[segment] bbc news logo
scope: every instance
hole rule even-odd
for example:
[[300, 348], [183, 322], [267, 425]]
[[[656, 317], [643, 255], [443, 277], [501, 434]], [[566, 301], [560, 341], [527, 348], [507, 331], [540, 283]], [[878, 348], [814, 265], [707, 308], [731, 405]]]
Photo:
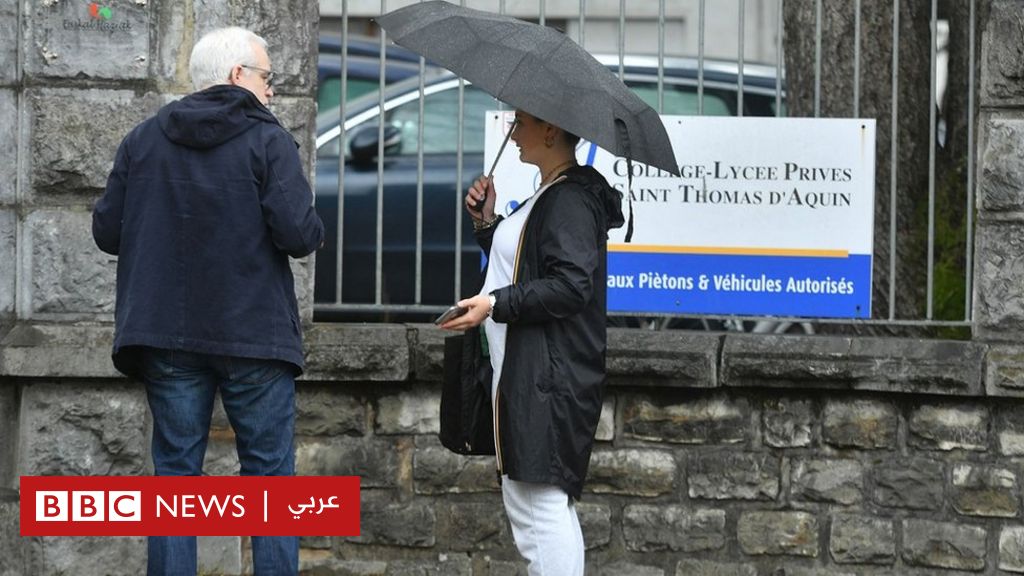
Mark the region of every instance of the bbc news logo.
[[70, 520], [76, 522], [102, 522], [107, 521], [116, 522], [120, 521], [141, 522], [141, 491], [73, 491], [69, 492], [59, 491], [37, 491], [36, 496], [35, 518], [36, 522], [65, 522]]
[[156, 536], [220, 536], [243, 535], [270, 536], [359, 536], [360, 490], [359, 477], [209, 477], [50, 477], [24, 476], [20, 482], [20, 531], [23, 536], [133, 536], [137, 535]]

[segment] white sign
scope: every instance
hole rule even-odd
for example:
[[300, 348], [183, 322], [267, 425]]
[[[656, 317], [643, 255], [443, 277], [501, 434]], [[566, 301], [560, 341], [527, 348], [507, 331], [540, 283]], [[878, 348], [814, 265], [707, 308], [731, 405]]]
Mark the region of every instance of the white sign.
[[[869, 119], [832, 119], [662, 116], [680, 167], [681, 177], [634, 162], [631, 193], [635, 224], [632, 243], [624, 244], [625, 226], [609, 233], [608, 309], [615, 312], [692, 313], [870, 318], [874, 199], [875, 120]], [[538, 168], [519, 162], [515, 145], [507, 147], [494, 173], [499, 212], [507, 213], [532, 194], [540, 179]], [[577, 151], [578, 161], [595, 166], [617, 190], [627, 191], [627, 162], [583, 141]], [[485, 166], [492, 163], [514, 113], [508, 111], [487, 113]]]

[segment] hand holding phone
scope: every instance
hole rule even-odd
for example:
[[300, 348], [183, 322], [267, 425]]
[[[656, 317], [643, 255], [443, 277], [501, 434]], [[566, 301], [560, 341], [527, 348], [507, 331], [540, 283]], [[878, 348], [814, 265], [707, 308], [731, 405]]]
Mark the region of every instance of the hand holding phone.
[[434, 325], [441, 325], [468, 312], [468, 308], [453, 305], [440, 315], [434, 320]]

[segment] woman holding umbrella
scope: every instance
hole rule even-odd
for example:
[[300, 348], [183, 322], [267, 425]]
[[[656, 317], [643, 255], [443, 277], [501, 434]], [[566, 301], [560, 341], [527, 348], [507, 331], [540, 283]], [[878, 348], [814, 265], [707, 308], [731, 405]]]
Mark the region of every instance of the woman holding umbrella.
[[518, 550], [529, 563], [529, 575], [583, 575], [585, 546], [573, 503], [580, 498], [602, 404], [602, 390], [605, 379], [606, 323], [606, 247], [608, 230], [622, 225], [621, 196], [594, 168], [576, 164], [575, 148], [579, 138], [552, 124], [518, 110], [511, 138], [519, 147], [521, 161], [538, 166], [542, 182], [533, 196], [506, 218], [494, 214], [496, 191], [491, 177], [479, 178], [466, 194], [466, 208], [473, 219], [477, 239], [489, 257], [482, 292], [457, 304], [469, 311], [442, 326], [447, 329], [466, 330], [483, 325], [493, 371], [492, 388], [496, 456], [505, 506]]

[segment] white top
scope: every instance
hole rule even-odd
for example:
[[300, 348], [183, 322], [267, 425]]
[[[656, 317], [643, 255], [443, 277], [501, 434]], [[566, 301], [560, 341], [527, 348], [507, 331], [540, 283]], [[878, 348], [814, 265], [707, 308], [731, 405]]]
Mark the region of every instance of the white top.
[[[517, 210], [511, 215], [500, 222], [494, 233], [488, 260], [488, 268], [481, 294], [486, 295], [493, 291], [511, 284], [513, 279], [515, 260], [521, 234], [531, 211], [539, 197], [551, 184], [542, 187]], [[493, 405], [496, 398], [498, 384], [501, 376], [505, 352], [507, 325], [503, 323], [498, 323], [488, 316], [484, 323], [493, 375], [491, 392]]]

